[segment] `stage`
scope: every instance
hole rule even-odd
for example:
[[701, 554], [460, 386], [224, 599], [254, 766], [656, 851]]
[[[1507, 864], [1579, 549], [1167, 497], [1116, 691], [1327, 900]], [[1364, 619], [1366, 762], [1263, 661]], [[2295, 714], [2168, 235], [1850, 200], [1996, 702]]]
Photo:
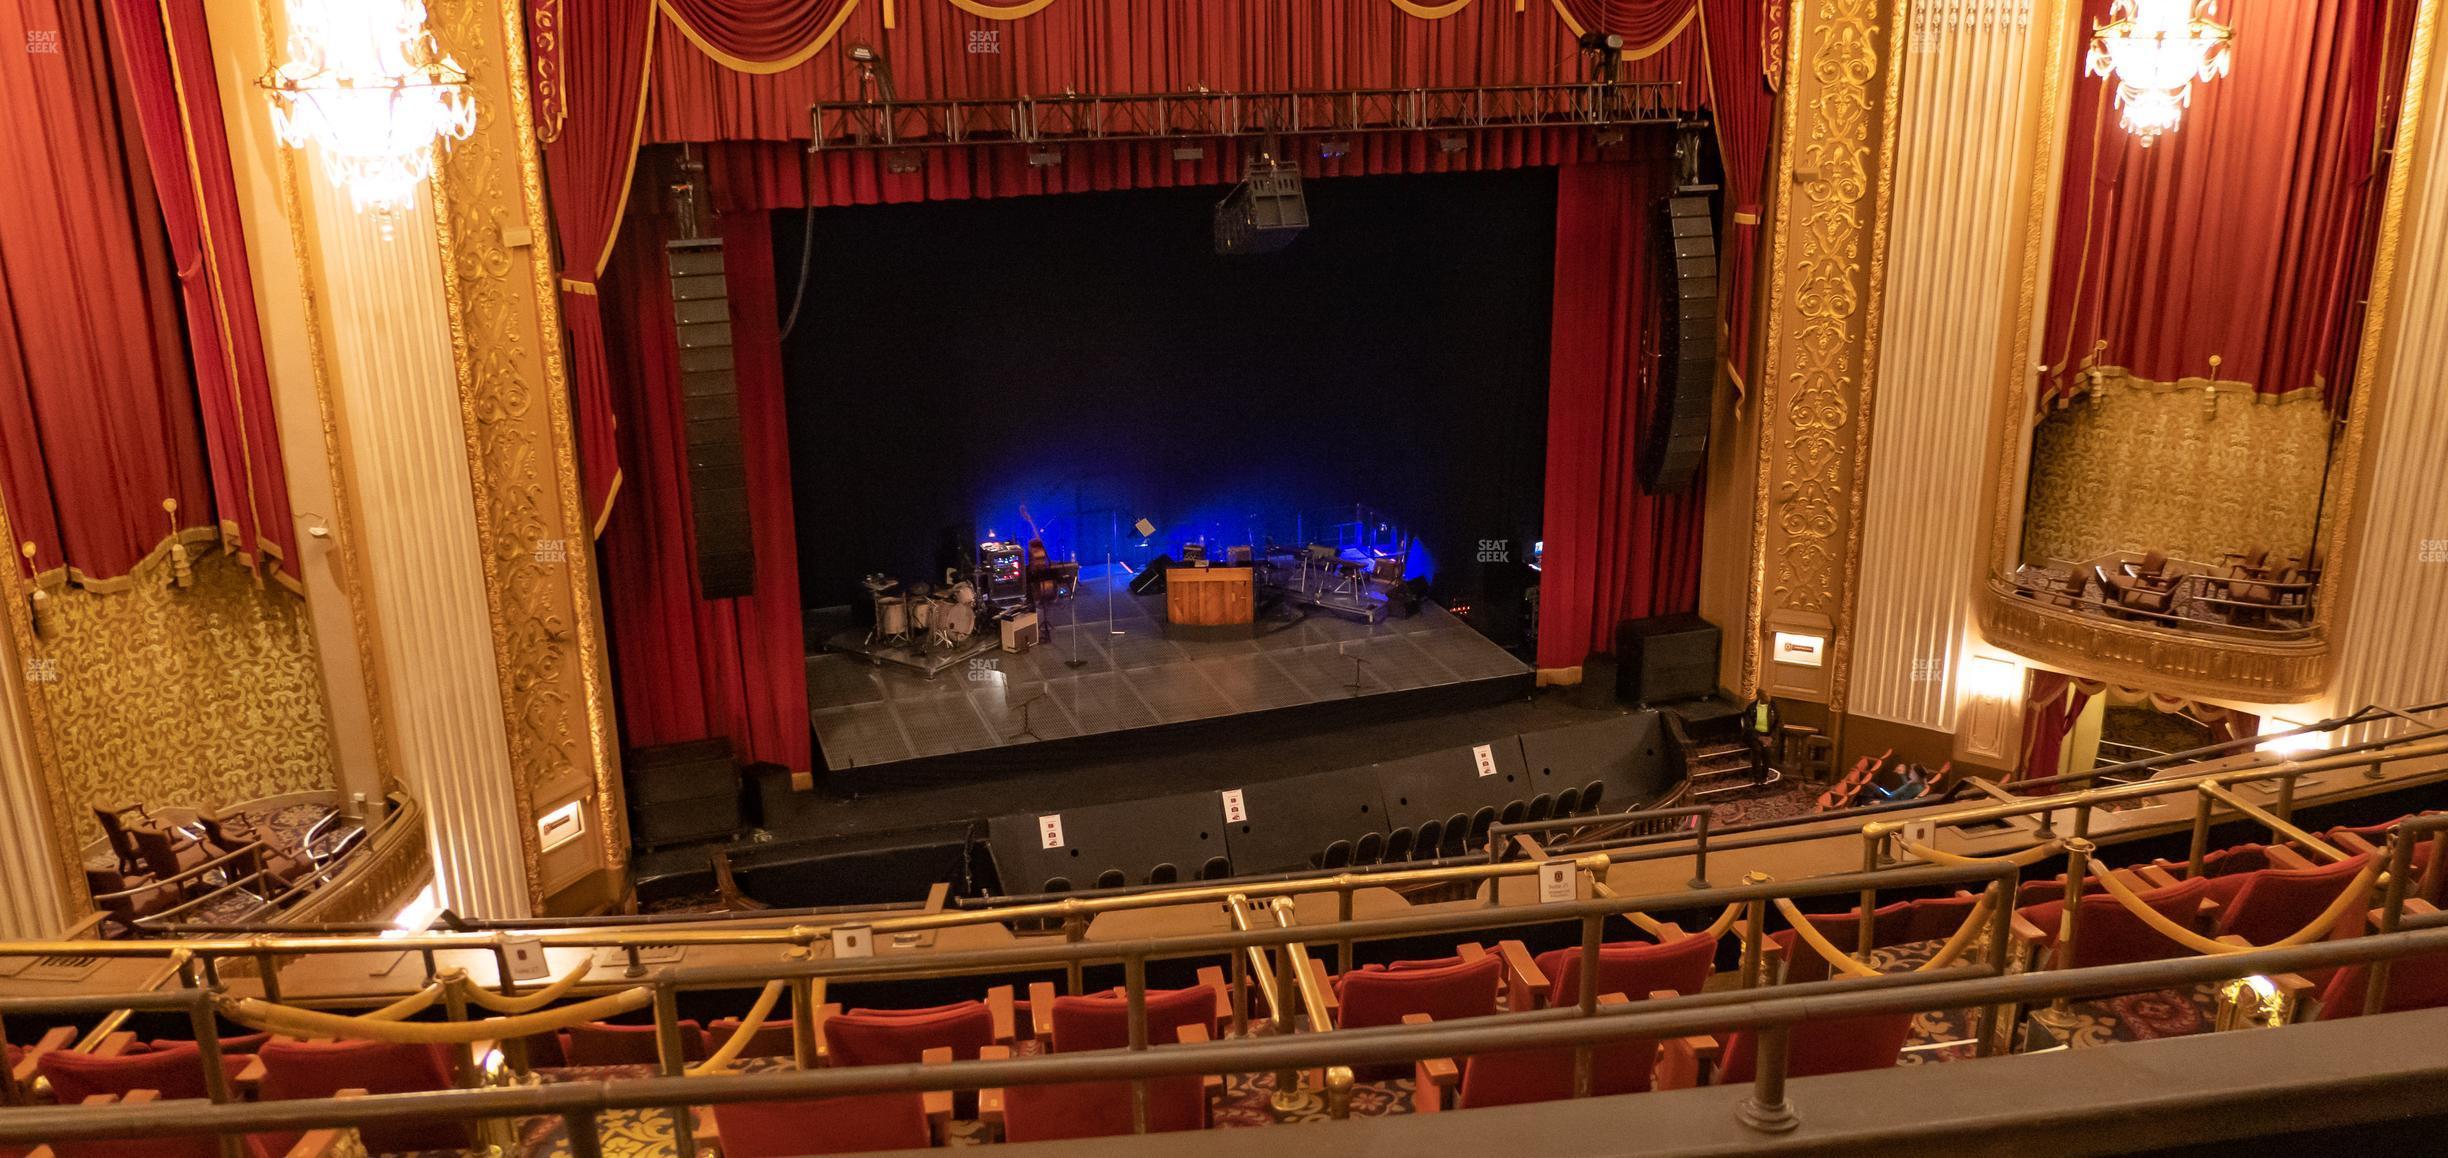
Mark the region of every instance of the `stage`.
[[[1266, 726], [1324, 715], [1367, 720], [1454, 710], [1524, 696], [1533, 682], [1530, 668], [1432, 602], [1415, 614], [1371, 625], [1313, 610], [1261, 615], [1253, 640], [1194, 641], [1165, 638], [1162, 594], [1107, 596], [1104, 577], [1090, 574], [1075, 597], [1051, 608], [1045, 642], [1024, 655], [988, 648], [928, 679], [911, 669], [825, 649], [807, 660], [810, 718], [824, 768], [848, 790], [1024, 769], [1151, 744], [1196, 746], [1201, 731]], [[831, 638], [855, 645], [865, 630], [836, 624]]]

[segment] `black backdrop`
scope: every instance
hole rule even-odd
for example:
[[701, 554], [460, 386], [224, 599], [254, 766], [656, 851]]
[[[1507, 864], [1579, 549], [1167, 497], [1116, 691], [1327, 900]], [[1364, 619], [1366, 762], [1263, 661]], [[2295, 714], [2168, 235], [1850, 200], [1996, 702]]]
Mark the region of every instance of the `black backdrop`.
[[[803, 595], [811, 607], [851, 602], [867, 571], [926, 578], [948, 537], [1024, 533], [1017, 507], [1026, 502], [1058, 558], [1072, 552], [1095, 564], [1111, 546], [1134, 564], [1202, 529], [1222, 542], [1292, 541], [1298, 516], [1314, 539], [1322, 510], [1365, 504], [1403, 523], [1424, 541], [1441, 596], [1480, 590], [1480, 540], [1504, 540], [1509, 557], [1522, 559], [1540, 516], [1556, 182], [1551, 168], [1309, 181], [1310, 229], [1281, 254], [1224, 258], [1212, 253], [1210, 212], [1222, 189], [1181, 189], [826, 209], [775, 215], [777, 269], [786, 310], [798, 278], [804, 235], [814, 242], [805, 302], [785, 348]], [[1126, 525], [1143, 516], [1163, 529], [1145, 545]]]

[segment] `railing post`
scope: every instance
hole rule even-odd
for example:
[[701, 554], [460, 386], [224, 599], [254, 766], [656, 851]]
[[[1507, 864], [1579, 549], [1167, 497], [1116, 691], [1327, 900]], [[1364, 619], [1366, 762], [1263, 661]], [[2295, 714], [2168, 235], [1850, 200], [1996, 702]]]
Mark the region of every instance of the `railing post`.
[[2279, 779], [2278, 798], [2276, 802], [2276, 813], [2292, 823], [2294, 808], [2294, 799], [2299, 773], [2290, 772]]
[[595, 1113], [590, 1110], [578, 1110], [563, 1114], [564, 1132], [568, 1140], [568, 1151], [570, 1158], [602, 1158], [602, 1151]]
[[1325, 1098], [1328, 1117], [1332, 1120], [1347, 1120], [1350, 1115], [1354, 1074], [1349, 1066], [1329, 1066], [1325, 1074]]
[[[2058, 936], [2052, 951], [2051, 969], [2072, 968], [2076, 959], [2078, 932], [2077, 914], [2090, 868], [2090, 856], [2097, 847], [2085, 837], [2077, 836], [2065, 841], [2067, 858]], [[2070, 999], [2061, 996], [2052, 1000], [2048, 1009], [2034, 1015], [2053, 1032], [2062, 1033], [2071, 1027]], [[2078, 828], [2087, 813], [2078, 811]]]
[[[1577, 1004], [1581, 1017], [1594, 1016], [1598, 1008], [1599, 971], [1603, 933], [1603, 915], [1591, 915], [1582, 919]], [[1593, 1084], [1593, 1047], [1587, 1043], [1575, 1045], [1573, 1053], [1573, 1097], [1588, 1097]]]
[[2213, 797], [2197, 787], [2192, 830], [2188, 856], [2187, 878], [2197, 878], [2203, 876], [2206, 870], [2206, 860], [2214, 801]]
[[[1084, 941], [1089, 922], [1086, 916], [1077, 910], [1077, 901], [1066, 902], [1067, 911], [1064, 920], [1063, 931], [1066, 944], [1077, 945]], [[1066, 963], [1066, 993], [1073, 996], [1084, 996], [1084, 965], [1077, 958]]]
[[[201, 1067], [208, 1099], [217, 1105], [233, 1100], [229, 1077], [223, 1063], [223, 1050], [210, 991], [198, 986], [196, 967], [191, 957], [180, 961], [178, 969], [181, 984], [191, 997], [189, 1012], [191, 1034], [198, 1048], [198, 1063]], [[224, 1134], [217, 1137], [216, 1144], [223, 1158], [239, 1158], [245, 1151], [241, 1136]]]
[[[1290, 1035], [1298, 1032], [1298, 980], [1294, 971], [1306, 962], [1297, 962], [1293, 943], [1276, 945], [1275, 968], [1276, 983], [1274, 988], [1271, 1027], [1276, 1035]], [[1299, 1105], [1301, 1093], [1301, 1072], [1294, 1067], [1277, 1072], [1272, 1104], [1279, 1113], [1288, 1113]]]
[[[821, 1055], [816, 1019], [818, 1002], [816, 978], [804, 975], [791, 978], [789, 983], [792, 1005], [792, 1035], [795, 1067], [803, 1072], [818, 1069]], [[785, 955], [785, 960], [803, 962], [813, 960], [812, 935], [811, 941], [792, 950]]]
[[[1135, 1052], [1143, 1052], [1150, 1046], [1146, 1009], [1146, 970], [1144, 957], [1135, 954], [1124, 958], [1128, 1048]], [[1134, 1078], [1131, 1083], [1131, 1113], [1133, 1134], [1148, 1133], [1149, 1105], [1149, 1090], [1146, 1078]]]
[[[677, 993], [667, 974], [654, 985], [653, 1004], [660, 1073], [666, 1077], [683, 1077], [686, 1072], [686, 1060], [677, 1002]], [[691, 1108], [686, 1103], [671, 1108], [675, 1153], [685, 1157], [696, 1155]]]
[[[2401, 826], [2390, 832], [2385, 852], [2387, 869], [2377, 932], [2384, 934], [2396, 932], [2400, 926], [2407, 891], [2405, 878], [2410, 871], [2412, 844]], [[2383, 958], [2369, 963], [2362, 1011], [2367, 1017], [2383, 1011], [2390, 982], [2391, 962]]]
[[[2004, 977], [2012, 967], [2012, 925], [2017, 873], [2010, 869], [1990, 886], [1994, 906], [1989, 918], [1987, 963], [1993, 976]], [[1976, 1057], [1994, 1056], [2000, 1047], [2001, 1025], [2011, 1028], [2014, 1005], [1989, 1004], [1982, 1007], [1977, 1025]]]
[[1755, 1074], [1752, 1092], [1737, 1105], [1737, 1117], [1744, 1125], [1766, 1133], [1788, 1133], [1798, 1126], [1800, 1120], [1785, 1097], [1790, 1048], [1790, 1026], [1776, 1025], [1757, 1030]]
[[1228, 984], [1231, 991], [1232, 1021], [1232, 1036], [1247, 1037], [1249, 1030], [1249, 994], [1250, 978], [1246, 951], [1236, 950], [1227, 955], [1229, 969]]
[[[1875, 949], [1875, 923], [1873, 918], [1877, 905], [1877, 891], [1874, 886], [1862, 889], [1858, 899], [1856, 954], [1866, 960]], [[1864, 845], [1862, 859], [1862, 869], [1865, 873], [1876, 872], [1879, 867], [1881, 846], [1885, 838], [1885, 827], [1876, 821], [1863, 828]]]
[[1698, 813], [1696, 819], [1694, 859], [1694, 875], [1690, 882], [1690, 887], [1697, 890], [1712, 888], [1707, 872], [1708, 844], [1713, 813], [1712, 809]]
[[[1347, 926], [1355, 920], [1355, 888], [1351, 874], [1346, 873], [1337, 876], [1338, 908], [1337, 919], [1338, 925]], [[1348, 937], [1341, 937], [1337, 943], [1338, 974], [1349, 973], [1355, 968], [1355, 943]]]
[[[1741, 989], [1757, 988], [1762, 982], [1764, 969], [1763, 952], [1764, 928], [1768, 903], [1765, 898], [1755, 898], [1746, 904], [1741, 967]], [[1768, 881], [1768, 874], [1755, 870], [1744, 875], [1744, 884], [1755, 887]]]

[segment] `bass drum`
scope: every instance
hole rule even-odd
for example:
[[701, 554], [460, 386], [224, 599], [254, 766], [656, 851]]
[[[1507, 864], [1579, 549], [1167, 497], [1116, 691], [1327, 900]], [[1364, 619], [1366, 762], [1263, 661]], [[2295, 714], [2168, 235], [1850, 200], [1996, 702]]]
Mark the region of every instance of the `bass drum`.
[[975, 610], [970, 604], [955, 601], [939, 603], [932, 613], [933, 637], [935, 642], [948, 647], [957, 646], [967, 641], [974, 632], [976, 624]]

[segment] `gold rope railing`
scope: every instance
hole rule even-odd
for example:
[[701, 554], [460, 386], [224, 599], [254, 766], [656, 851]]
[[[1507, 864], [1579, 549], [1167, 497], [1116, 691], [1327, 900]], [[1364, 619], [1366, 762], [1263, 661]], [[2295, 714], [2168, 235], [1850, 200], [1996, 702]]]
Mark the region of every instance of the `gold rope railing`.
[[[1800, 940], [1824, 958], [1831, 967], [1854, 977], [1878, 976], [1882, 971], [1834, 945], [1789, 898], [1777, 898], [1774, 902]], [[1973, 945], [1991, 917], [2000, 890], [1994, 888], [1982, 894], [1964, 920], [1931, 959], [1915, 967], [1913, 973], [1927, 973], [1950, 967]], [[1856, 919], [1865, 922], [1875, 919], [1871, 913], [1862, 913]]]
[[[1971, 868], [2002, 868], [2009, 865], [2019, 868], [2028, 867], [2061, 854], [2063, 850], [2062, 842], [2053, 840], [2015, 854], [1990, 857], [1977, 857], [1953, 853], [1897, 837], [1896, 846], [1902, 852], [1929, 863], [1946, 867]], [[1865, 827], [1865, 837], [1878, 835], [1874, 830], [1887, 830], [1889, 826], [1873, 824]]]
[[2144, 924], [2188, 949], [2203, 955], [2243, 953], [2255, 949], [2290, 948], [2322, 939], [2356, 906], [2368, 903], [2370, 889], [2381, 873], [2377, 859], [2369, 860], [2329, 906], [2307, 926], [2269, 945], [2230, 944], [2204, 936], [2157, 911], [2120, 880], [2116, 872], [2101, 872], [2096, 877], [2105, 892]]
[[497, 994], [483, 986], [470, 983], [464, 985], [464, 996], [472, 1003], [492, 1012], [513, 1015], [530, 1013], [554, 1004], [576, 988], [594, 969], [590, 960], [581, 964], [535, 993], [514, 997]]
[[400, 1044], [459, 1045], [532, 1036], [639, 1010], [653, 1003], [653, 989], [639, 987], [548, 1011], [469, 1021], [422, 1022], [388, 1021], [325, 1012], [272, 1003], [258, 998], [220, 999], [215, 1002], [222, 1016], [255, 1030], [304, 1038], [334, 1038], [367, 1040]]
[[727, 1072], [761, 1029], [788, 986], [787, 981], [775, 980], [767, 983], [750, 1010], [724, 1044], [701, 1063], [687, 1068], [687, 1075], [693, 1077], [709, 1076]]
[[[1741, 902], [1728, 905], [1714, 921], [1697, 934], [1686, 933], [1681, 936], [1700, 935], [1715, 940], [1723, 937], [1739, 917], [1744, 907]], [[1642, 912], [1630, 911], [1621, 915], [1637, 928], [1662, 941], [1677, 934], [1664, 923]], [[1621, 895], [1601, 878], [1592, 876], [1592, 892], [1599, 897], [1614, 899]]]

